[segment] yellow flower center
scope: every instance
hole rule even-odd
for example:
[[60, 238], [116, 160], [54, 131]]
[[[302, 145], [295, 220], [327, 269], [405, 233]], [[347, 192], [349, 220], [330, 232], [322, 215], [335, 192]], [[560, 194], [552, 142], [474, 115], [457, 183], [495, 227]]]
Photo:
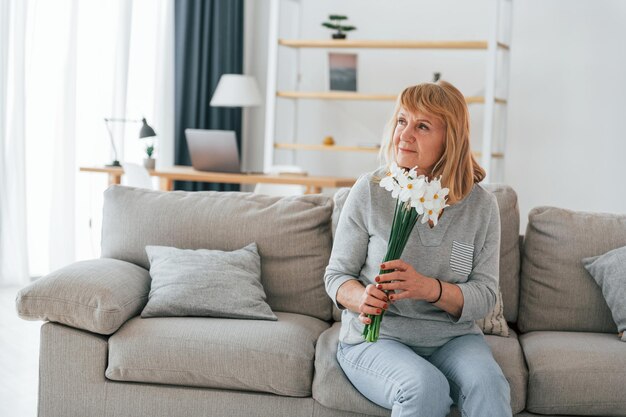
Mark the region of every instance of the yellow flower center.
[[433, 213], [432, 209], [431, 211], [430, 209], [428, 212], [429, 215], [432, 215]]
[[425, 198], [423, 197], [421, 197], [420, 200], [421, 203], [424, 203], [425, 202]]
[[413, 188], [412, 184], [409, 183], [407, 186], [408, 189], [412, 189]]
[[438, 194], [435, 194], [434, 197], [434, 199], [438, 199]]

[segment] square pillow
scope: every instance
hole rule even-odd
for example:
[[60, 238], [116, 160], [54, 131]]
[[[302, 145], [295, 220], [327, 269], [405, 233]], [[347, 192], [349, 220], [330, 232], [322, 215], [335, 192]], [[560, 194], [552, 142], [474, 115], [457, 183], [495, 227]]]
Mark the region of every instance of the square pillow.
[[256, 243], [252, 243], [241, 249], [232, 251], [200, 249], [196, 250], [184, 249], [162, 246], [145, 246], [150, 264], [150, 273], [152, 280], [148, 302], [142, 312], [140, 317], [201, 316], [243, 319], [253, 319], [278, 320], [266, 301], [266, 295], [261, 282], [261, 263]]
[[599, 256], [589, 257], [582, 260], [584, 266], [602, 290], [602, 293], [620, 333], [621, 340], [626, 341], [626, 313], [626, 246], [609, 251], [609, 252]]
[[504, 315], [504, 309], [501, 290], [499, 288], [496, 299], [496, 303], [492, 311], [483, 319], [476, 320], [476, 323], [484, 334], [488, 334], [505, 337], [509, 337], [509, 328]]

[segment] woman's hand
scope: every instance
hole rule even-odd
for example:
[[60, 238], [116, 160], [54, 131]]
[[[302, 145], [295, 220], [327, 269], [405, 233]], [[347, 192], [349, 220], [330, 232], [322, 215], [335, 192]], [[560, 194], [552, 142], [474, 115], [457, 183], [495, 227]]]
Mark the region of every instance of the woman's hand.
[[389, 301], [394, 301], [404, 299], [429, 300], [431, 301], [437, 298], [439, 290], [435, 279], [427, 277], [416, 271], [410, 264], [399, 259], [385, 262], [381, 265], [381, 269], [394, 271], [374, 277], [377, 284], [376, 289], [390, 291], [395, 290], [399, 292], [389, 294]]
[[386, 310], [388, 307], [388, 299], [386, 294], [381, 290], [376, 288], [375, 284], [368, 284], [365, 288], [361, 297], [358, 308], [360, 313], [359, 318], [360, 321], [365, 324], [369, 324], [372, 322], [368, 317], [369, 314], [374, 315], [378, 315], [382, 314], [382, 310]]
[[365, 324], [369, 324], [370, 320], [367, 316], [368, 314], [379, 315], [384, 310], [388, 308], [388, 301], [387, 296], [383, 291], [376, 289], [375, 284], [370, 284], [364, 287], [360, 281], [355, 279], [347, 281], [340, 286], [337, 292], [337, 302], [343, 307], [353, 312], [359, 313], [359, 320]]

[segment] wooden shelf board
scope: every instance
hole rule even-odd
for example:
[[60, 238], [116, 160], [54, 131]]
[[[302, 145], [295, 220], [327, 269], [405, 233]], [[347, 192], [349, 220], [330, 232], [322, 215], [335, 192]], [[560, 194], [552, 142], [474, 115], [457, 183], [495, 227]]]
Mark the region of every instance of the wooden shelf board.
[[[323, 151], [330, 151], [339, 152], [343, 151], [356, 152], [361, 152], [378, 153], [381, 148], [375, 147], [343, 146], [338, 145], [308, 144], [283, 143], [275, 143], [274, 146], [276, 149], [291, 150]], [[501, 153], [492, 153], [492, 158], [503, 158], [505, 154]], [[482, 153], [477, 151], [476, 152], [472, 152], [475, 157], [481, 157]]]
[[[491, 154], [492, 158], [501, 159], [505, 158], [503, 153], [495, 152]], [[482, 157], [482, 152], [478, 151], [472, 151], [472, 153], [475, 157], [479, 158]]]
[[313, 144], [304, 144], [282, 143], [275, 143], [274, 147], [278, 149], [297, 150], [327, 151], [343, 151], [360, 152], [364, 152], [377, 153], [380, 148], [376, 147], [343, 146], [337, 145], [325, 145], [321, 144], [317, 145]]
[[[302, 91], [277, 91], [277, 97], [295, 99], [314, 99], [337, 100], [348, 100], [371, 101], [394, 101], [397, 99], [397, 95], [389, 94], [371, 94], [352, 92], [348, 92], [332, 91], [328, 92]], [[466, 103], [470, 104], [477, 103], [484, 103], [485, 101], [484, 97], [476, 96], [466, 96]], [[504, 99], [496, 98], [495, 102], [499, 104], [505, 104], [508, 102]]]
[[[388, 40], [357, 40], [351, 39], [337, 40], [311, 39], [307, 40], [287, 39], [278, 39], [279, 45], [297, 48], [363, 48], [386, 49], [465, 49], [484, 50], [488, 49], [488, 41], [426, 41]], [[497, 47], [508, 50], [509, 46], [503, 43], [498, 42]]]
[[392, 101], [396, 99], [398, 95], [386, 94], [369, 94], [353, 92], [340, 92], [336, 91], [324, 92], [318, 92], [312, 91], [308, 92], [300, 91], [277, 91], [277, 97], [298, 99], [296, 98], [311, 99], [319, 99], [342, 100], [375, 100]]

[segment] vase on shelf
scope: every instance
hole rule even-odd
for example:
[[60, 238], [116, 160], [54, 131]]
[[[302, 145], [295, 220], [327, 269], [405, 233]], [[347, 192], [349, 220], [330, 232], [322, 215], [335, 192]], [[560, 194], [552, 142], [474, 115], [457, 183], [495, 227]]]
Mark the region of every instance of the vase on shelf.
[[143, 160], [143, 164], [146, 169], [150, 170], [154, 170], [155, 168], [156, 159], [152, 158], [144, 158]]

